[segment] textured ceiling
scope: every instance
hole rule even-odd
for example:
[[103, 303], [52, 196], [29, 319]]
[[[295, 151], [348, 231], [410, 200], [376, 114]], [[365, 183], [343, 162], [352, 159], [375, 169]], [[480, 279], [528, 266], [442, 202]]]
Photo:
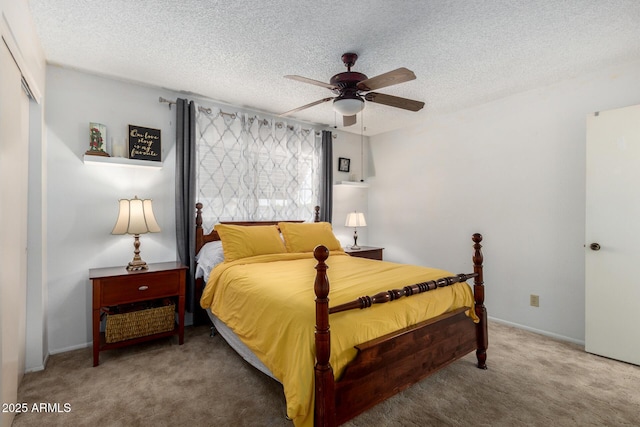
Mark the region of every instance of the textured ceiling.
[[[360, 55], [354, 69], [370, 77], [404, 66], [416, 72], [417, 80], [382, 89], [378, 92], [425, 101], [425, 109], [415, 113], [368, 102], [364, 112], [365, 134], [371, 135], [403, 127], [427, 116], [465, 108], [611, 65], [640, 60], [640, 0], [447, 0], [354, 0], [350, 1], [242, 0], [28, 0], [48, 63], [204, 96], [221, 102], [277, 114], [332, 95], [328, 89], [282, 78], [289, 73], [327, 82], [335, 74], [346, 70], [339, 57], [347, 51]], [[297, 113], [292, 117], [312, 123], [343, 126], [328, 102]], [[361, 133], [360, 123], [344, 130]]]

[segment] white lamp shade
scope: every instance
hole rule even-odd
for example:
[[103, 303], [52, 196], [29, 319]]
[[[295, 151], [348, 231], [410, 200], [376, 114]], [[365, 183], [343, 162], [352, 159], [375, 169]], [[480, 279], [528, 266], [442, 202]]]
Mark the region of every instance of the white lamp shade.
[[365, 218], [363, 213], [359, 212], [353, 212], [348, 214], [346, 219], [345, 226], [348, 227], [363, 227], [367, 225], [366, 222]]
[[363, 110], [364, 106], [364, 101], [359, 98], [338, 98], [333, 101], [334, 110], [340, 114], [344, 116], [352, 116], [358, 113]]
[[123, 199], [119, 200], [119, 212], [117, 220], [111, 234], [144, 234], [150, 232], [161, 232], [160, 228], [155, 219], [152, 208], [152, 199], [138, 199], [137, 196], [133, 199]]

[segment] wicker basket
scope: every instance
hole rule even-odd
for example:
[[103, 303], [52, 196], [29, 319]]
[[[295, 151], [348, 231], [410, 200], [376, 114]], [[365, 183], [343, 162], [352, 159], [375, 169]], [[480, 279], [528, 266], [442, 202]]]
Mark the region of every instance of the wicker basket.
[[135, 311], [119, 314], [110, 314], [106, 316], [105, 337], [106, 343], [112, 343], [173, 330], [175, 322], [175, 304]]

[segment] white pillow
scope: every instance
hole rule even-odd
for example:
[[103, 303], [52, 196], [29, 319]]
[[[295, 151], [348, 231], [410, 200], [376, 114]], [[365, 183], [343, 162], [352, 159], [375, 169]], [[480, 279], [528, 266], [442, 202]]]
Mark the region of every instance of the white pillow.
[[210, 273], [213, 268], [224, 261], [224, 254], [221, 241], [213, 241], [205, 244], [198, 253], [195, 258], [197, 266], [195, 276], [197, 278], [203, 277], [206, 284]]

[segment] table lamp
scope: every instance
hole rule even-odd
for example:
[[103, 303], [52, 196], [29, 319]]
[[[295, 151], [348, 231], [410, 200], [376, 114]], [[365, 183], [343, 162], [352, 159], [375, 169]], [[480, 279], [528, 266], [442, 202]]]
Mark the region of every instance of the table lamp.
[[354, 245], [350, 248], [353, 250], [357, 250], [361, 249], [357, 244], [357, 237], [358, 239], [357, 231], [357, 227], [363, 227], [367, 225], [365, 218], [363, 213], [359, 212], [353, 212], [348, 214], [346, 219], [345, 226], [354, 228]]
[[139, 235], [151, 232], [161, 232], [160, 228], [157, 223], [153, 213], [151, 199], [138, 199], [136, 195], [134, 199], [119, 199], [119, 212], [117, 221], [112, 231], [113, 235], [134, 234], [134, 259], [125, 267], [130, 271], [144, 270], [148, 269], [147, 263], [141, 259], [139, 247], [140, 247]]

